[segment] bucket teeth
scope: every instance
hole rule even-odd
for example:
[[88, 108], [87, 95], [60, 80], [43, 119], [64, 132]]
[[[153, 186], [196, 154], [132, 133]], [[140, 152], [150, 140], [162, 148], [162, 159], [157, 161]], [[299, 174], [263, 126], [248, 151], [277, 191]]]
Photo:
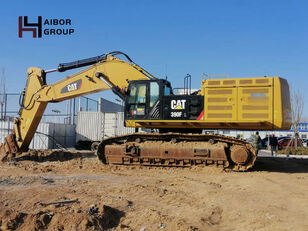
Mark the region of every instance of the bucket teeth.
[[0, 149], [0, 161], [4, 162], [5, 161], [10, 161], [14, 158], [13, 157], [19, 150], [16, 142], [14, 130], [13, 132], [8, 135], [8, 136], [4, 138], [4, 142], [1, 144]]

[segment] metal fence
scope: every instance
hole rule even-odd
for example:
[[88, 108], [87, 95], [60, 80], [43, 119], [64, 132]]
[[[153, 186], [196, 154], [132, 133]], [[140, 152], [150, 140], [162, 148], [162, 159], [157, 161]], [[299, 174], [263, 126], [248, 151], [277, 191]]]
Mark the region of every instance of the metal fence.
[[[42, 149], [65, 148], [69, 148], [75, 146], [75, 135], [76, 137], [75, 129], [75, 125], [66, 124], [46, 123], [40, 123], [32, 140], [29, 147], [31, 149]], [[0, 121], [0, 143], [3, 143], [5, 137], [12, 131], [13, 127], [13, 122], [9, 121]]]
[[[99, 111], [99, 101], [91, 99], [87, 97], [79, 97], [73, 99], [57, 103], [49, 103], [41, 120], [41, 122], [48, 123], [56, 123], [75, 124], [78, 111]], [[0, 94], [0, 100], [1, 98], [0, 107], [0, 121], [9, 121], [13, 118], [17, 116], [20, 108], [19, 103], [20, 94], [16, 93], [7, 93], [5, 94]]]

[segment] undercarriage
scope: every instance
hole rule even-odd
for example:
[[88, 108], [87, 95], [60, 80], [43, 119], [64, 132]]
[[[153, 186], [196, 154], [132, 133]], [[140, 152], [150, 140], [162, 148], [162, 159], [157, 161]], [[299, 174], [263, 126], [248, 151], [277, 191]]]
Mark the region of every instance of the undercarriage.
[[97, 151], [97, 155], [102, 162], [108, 164], [131, 165], [160, 166], [184, 166], [203, 165], [205, 166], [212, 165], [236, 171], [245, 171], [252, 167], [256, 159], [256, 154], [254, 149], [250, 143], [244, 140], [215, 134], [192, 134], [170, 133], [163, 134], [155, 133], [135, 133], [132, 134], [108, 138], [103, 140], [99, 145]]

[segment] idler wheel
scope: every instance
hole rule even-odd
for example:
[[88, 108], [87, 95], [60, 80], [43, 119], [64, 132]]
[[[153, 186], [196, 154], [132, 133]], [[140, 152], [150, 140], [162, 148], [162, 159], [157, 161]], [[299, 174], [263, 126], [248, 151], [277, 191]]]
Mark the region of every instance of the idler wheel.
[[249, 153], [245, 146], [235, 145], [233, 146], [232, 146], [230, 150], [231, 152], [231, 159], [234, 163], [239, 164], [244, 164], [248, 161], [249, 157]]

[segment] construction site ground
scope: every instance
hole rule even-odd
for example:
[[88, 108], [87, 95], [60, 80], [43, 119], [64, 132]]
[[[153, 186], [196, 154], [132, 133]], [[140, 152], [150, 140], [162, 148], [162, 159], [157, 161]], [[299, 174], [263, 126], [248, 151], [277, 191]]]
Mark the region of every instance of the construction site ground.
[[132, 166], [110, 166], [104, 165], [91, 153], [51, 151], [47, 153], [26, 153], [16, 161], [0, 164], [0, 230], [134, 230], [138, 231], [163, 230], [299, 230], [308, 230], [308, 159], [279, 158], [263, 156], [258, 157], [254, 167], [246, 172], [231, 172], [211, 167], [168, 168]]

